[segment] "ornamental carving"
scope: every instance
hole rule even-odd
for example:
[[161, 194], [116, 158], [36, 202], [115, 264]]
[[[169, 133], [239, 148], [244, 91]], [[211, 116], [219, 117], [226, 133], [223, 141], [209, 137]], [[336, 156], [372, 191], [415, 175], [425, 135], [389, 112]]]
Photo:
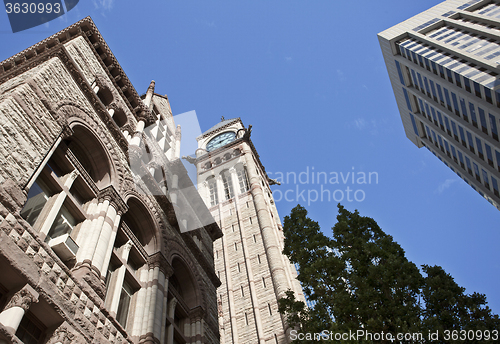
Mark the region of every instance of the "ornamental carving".
[[174, 274], [174, 270], [163, 254], [159, 252], [153, 255], [149, 258], [148, 265], [150, 269], [154, 268], [159, 267], [159, 270], [164, 274], [166, 278], [168, 278]]
[[125, 214], [128, 209], [128, 207], [114, 187], [110, 185], [100, 191], [98, 195], [99, 202], [101, 202], [107, 199], [116, 210], [118, 214]]
[[30, 285], [26, 284], [23, 288], [13, 295], [4, 309], [8, 309], [14, 307], [19, 307], [26, 311], [29, 309], [32, 303], [37, 303], [39, 295]]

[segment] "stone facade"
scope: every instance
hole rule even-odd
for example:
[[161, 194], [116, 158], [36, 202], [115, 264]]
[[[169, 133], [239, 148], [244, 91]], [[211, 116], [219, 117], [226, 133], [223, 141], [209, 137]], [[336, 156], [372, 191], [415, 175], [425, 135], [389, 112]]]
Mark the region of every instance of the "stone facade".
[[[196, 223], [196, 213], [208, 212], [200, 197], [176, 197], [176, 182], [179, 174], [185, 173], [179, 160], [180, 128], [175, 127], [167, 97], [154, 94], [154, 81], [141, 100], [90, 18], [85, 19], [0, 63], [0, 272], [0, 343], [219, 343], [216, 289], [221, 283], [214, 271], [213, 244], [223, 234], [215, 222], [188, 232], [181, 230], [186, 223]], [[177, 207], [195, 209], [180, 220], [176, 215]], [[145, 127], [157, 134], [148, 136]]]
[[222, 283], [218, 290], [219, 316], [221, 343], [254, 343], [281, 344], [290, 342], [288, 333], [290, 329], [278, 311], [277, 301], [288, 290], [294, 291], [297, 298], [305, 302], [301, 287], [296, 277], [296, 269], [282, 253], [284, 237], [280, 220], [269, 185], [274, 182], [268, 178], [254, 146], [250, 138], [251, 128], [245, 128], [239, 118], [222, 121], [199, 137], [196, 163], [198, 174], [198, 189], [214, 218], [224, 233], [223, 237], [215, 242], [215, 269]]

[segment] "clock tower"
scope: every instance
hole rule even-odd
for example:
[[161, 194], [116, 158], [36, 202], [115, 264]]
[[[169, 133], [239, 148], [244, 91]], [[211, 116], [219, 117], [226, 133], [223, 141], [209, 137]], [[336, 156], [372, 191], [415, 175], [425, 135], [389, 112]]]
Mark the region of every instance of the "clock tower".
[[284, 240], [281, 222], [269, 186], [274, 183], [268, 177], [250, 138], [251, 127], [245, 128], [240, 118], [223, 120], [197, 138], [199, 147], [196, 152], [196, 161], [198, 190], [215, 220], [223, 231], [223, 237], [214, 243], [215, 269], [222, 283], [218, 290], [219, 320], [221, 344], [235, 343], [266, 343], [281, 344], [290, 342], [288, 325], [278, 311], [277, 299], [284, 297], [287, 290], [292, 289], [298, 298], [305, 301], [299, 282], [295, 279], [297, 274], [294, 267], [282, 253]]

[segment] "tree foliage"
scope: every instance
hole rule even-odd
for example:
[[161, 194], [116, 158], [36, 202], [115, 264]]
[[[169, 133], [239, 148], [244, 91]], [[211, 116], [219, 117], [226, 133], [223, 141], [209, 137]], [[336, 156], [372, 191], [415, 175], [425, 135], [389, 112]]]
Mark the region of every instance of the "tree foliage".
[[[298, 278], [302, 285], [305, 297], [315, 305], [309, 308], [290, 291], [279, 302], [279, 311], [286, 315], [291, 327], [299, 328], [302, 333], [319, 333], [325, 330], [335, 333], [345, 333], [362, 329], [371, 333], [422, 333], [427, 340], [429, 331], [439, 331], [440, 335], [446, 330], [499, 330], [500, 321], [486, 305], [486, 297], [481, 294], [464, 295], [465, 289], [457, 285], [451, 276], [438, 266], [423, 266], [424, 277], [416, 265], [408, 261], [401, 246], [385, 233], [372, 218], [360, 216], [358, 212], [350, 212], [339, 204], [339, 212], [331, 239], [322, 233], [318, 223], [308, 218], [306, 209], [300, 206], [295, 207], [284, 222], [285, 246], [283, 253], [287, 255], [291, 262], [299, 265]], [[354, 343], [372, 342], [358, 338]], [[443, 339], [442, 343], [449, 342]]]

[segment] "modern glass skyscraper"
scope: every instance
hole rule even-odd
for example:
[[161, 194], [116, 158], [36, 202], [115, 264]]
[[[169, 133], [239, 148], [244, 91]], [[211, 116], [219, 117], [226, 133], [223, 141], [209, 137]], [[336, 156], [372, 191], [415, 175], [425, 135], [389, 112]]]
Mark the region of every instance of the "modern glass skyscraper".
[[500, 126], [500, 4], [487, 0], [448, 0], [378, 34], [384, 58], [407, 137], [419, 148], [426, 147], [462, 179], [498, 209], [500, 209], [500, 147], [498, 130]]

